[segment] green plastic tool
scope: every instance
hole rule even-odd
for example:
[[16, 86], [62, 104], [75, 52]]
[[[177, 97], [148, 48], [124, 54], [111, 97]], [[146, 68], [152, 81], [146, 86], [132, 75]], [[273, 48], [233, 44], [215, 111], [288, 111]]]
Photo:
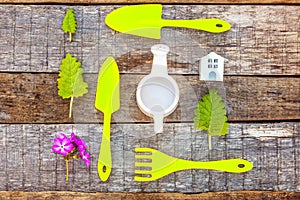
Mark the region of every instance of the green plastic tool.
[[105, 20], [106, 24], [111, 28], [120, 32], [149, 38], [160, 39], [161, 35], [161, 27], [175, 27], [190, 28], [214, 33], [218, 33], [227, 31], [232, 27], [229, 23], [223, 20], [214, 18], [205, 19], [183, 20], [168, 20], [162, 19], [162, 4], [143, 4], [141, 5], [125, 6], [117, 9], [108, 14]]
[[[185, 160], [177, 158], [172, 157], [157, 150], [149, 148], [135, 148], [136, 153], [135, 158], [139, 161], [135, 162], [135, 167], [143, 167], [143, 170], [135, 170], [136, 175], [133, 180], [142, 182], [151, 181], [158, 179], [171, 173], [182, 170], [193, 169], [205, 169], [216, 170], [234, 173], [240, 173], [249, 171], [253, 168], [253, 164], [247, 160], [241, 159], [233, 159], [213, 161], [208, 161], [204, 162]], [[151, 162], [144, 162], [147, 160], [151, 160]]]
[[98, 172], [99, 176], [102, 181], [106, 181], [109, 177], [111, 172], [112, 166], [111, 150], [110, 141], [110, 129], [111, 115], [120, 108], [120, 95], [119, 70], [116, 62], [113, 57], [108, 57], [103, 64], [99, 72], [98, 78], [98, 82], [95, 101], [95, 107], [99, 110], [103, 112], [104, 116], [103, 132], [99, 156], [98, 161]]

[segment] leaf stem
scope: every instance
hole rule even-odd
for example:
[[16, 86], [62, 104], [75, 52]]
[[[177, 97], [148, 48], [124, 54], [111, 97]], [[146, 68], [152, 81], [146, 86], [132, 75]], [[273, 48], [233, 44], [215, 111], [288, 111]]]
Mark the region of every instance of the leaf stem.
[[208, 135], [208, 147], [210, 151], [212, 148], [212, 144], [211, 137], [212, 136]]
[[70, 160], [66, 159], [66, 182], [68, 182], [68, 178], [69, 174], [68, 169], [68, 163], [69, 161]]
[[73, 117], [72, 116], [72, 108], [74, 96], [71, 96], [70, 104], [69, 109], [69, 118]]
[[72, 34], [73, 33], [69, 32], [69, 42], [72, 42]]

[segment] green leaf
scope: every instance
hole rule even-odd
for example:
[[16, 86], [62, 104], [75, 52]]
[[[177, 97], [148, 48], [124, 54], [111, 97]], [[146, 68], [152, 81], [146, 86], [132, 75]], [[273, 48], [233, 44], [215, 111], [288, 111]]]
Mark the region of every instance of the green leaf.
[[62, 26], [62, 30], [67, 33], [69, 33], [69, 40], [71, 43], [72, 39], [72, 33], [75, 33], [77, 28], [76, 20], [75, 16], [74, 11], [73, 9], [69, 9], [66, 14], [64, 18]]
[[213, 89], [211, 89], [208, 94], [204, 95], [198, 105], [194, 112], [195, 116], [194, 118], [194, 122], [195, 128], [199, 130], [203, 130], [207, 131], [208, 135], [211, 136], [217, 136], [226, 135], [228, 132], [228, 126], [226, 114], [225, 105], [222, 101], [222, 97], [218, 95], [218, 94], [217, 90]]
[[73, 98], [76, 97], [82, 96], [88, 92], [88, 85], [87, 83], [83, 81], [83, 77], [82, 75], [85, 69], [81, 68], [81, 63], [77, 62], [77, 58], [72, 56], [71, 54], [67, 54], [66, 56], [67, 57], [62, 60], [62, 63], [60, 67], [60, 72], [58, 80], [57, 78], [58, 84], [58, 95], [65, 99], [66, 98], [71, 98], [70, 105], [70, 110], [69, 117], [71, 117]]

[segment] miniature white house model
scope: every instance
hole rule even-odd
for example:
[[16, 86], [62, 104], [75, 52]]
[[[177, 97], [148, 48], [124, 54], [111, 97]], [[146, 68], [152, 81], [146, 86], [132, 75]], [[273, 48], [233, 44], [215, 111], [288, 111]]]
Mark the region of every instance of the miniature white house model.
[[224, 61], [228, 61], [225, 58], [213, 52], [212, 52], [207, 55], [201, 58], [199, 69], [200, 75], [200, 80], [211, 81], [223, 81], [224, 65]]

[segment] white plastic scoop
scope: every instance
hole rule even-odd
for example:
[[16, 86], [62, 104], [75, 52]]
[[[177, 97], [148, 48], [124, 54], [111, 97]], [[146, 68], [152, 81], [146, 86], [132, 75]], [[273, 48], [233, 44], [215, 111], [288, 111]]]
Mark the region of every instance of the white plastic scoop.
[[154, 129], [156, 133], [161, 133], [163, 130], [163, 118], [169, 115], [174, 111], [177, 106], [179, 99], [179, 90], [178, 86], [176, 82], [173, 78], [168, 75], [167, 64], [167, 54], [169, 51], [169, 47], [163, 44], [159, 44], [151, 47], [151, 51], [154, 55], [151, 73], [143, 78], [138, 85], [137, 91], [136, 93], [137, 103], [142, 112], [148, 116], [152, 117], [154, 120]]

